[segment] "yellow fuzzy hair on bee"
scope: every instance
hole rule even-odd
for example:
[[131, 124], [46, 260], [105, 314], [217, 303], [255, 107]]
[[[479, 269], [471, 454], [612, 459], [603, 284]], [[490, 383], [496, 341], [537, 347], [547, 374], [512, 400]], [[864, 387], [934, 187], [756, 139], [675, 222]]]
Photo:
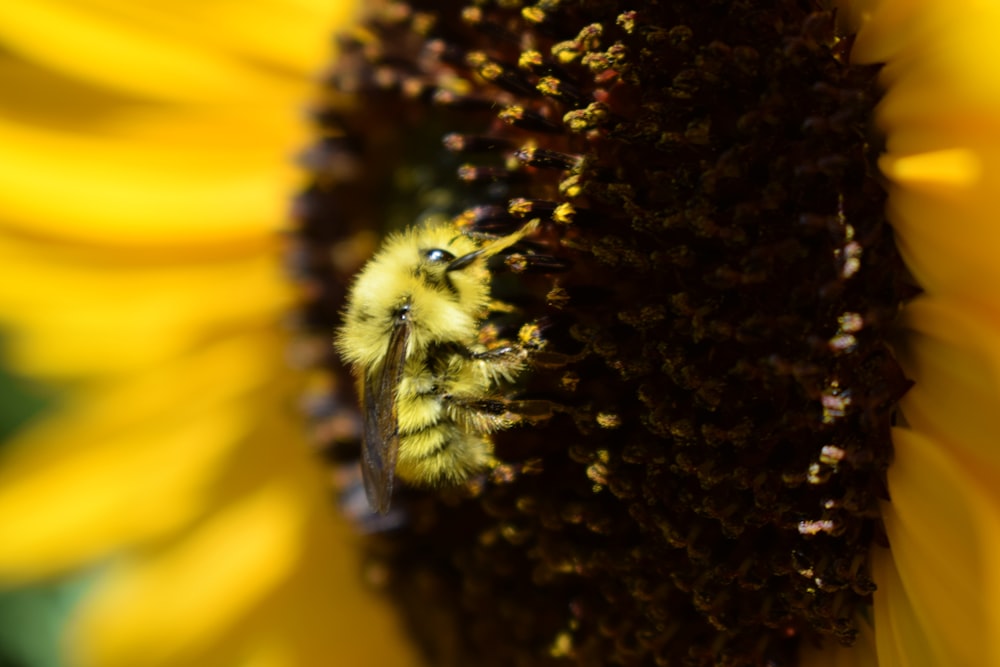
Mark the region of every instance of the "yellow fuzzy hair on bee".
[[509, 343], [488, 349], [479, 342], [480, 329], [490, 312], [492, 275], [486, 261], [534, 231], [539, 221], [533, 220], [512, 234], [484, 242], [462, 233], [452, 224], [429, 224], [392, 236], [360, 272], [349, 293], [343, 324], [336, 334], [335, 346], [343, 359], [353, 367], [361, 395], [364, 422], [362, 468], [366, 492], [371, 506], [382, 514], [388, 510], [395, 476], [414, 484], [458, 483], [489, 466], [493, 459], [491, 432], [512, 426], [517, 420], [509, 411], [501, 389], [522, 372], [529, 351], [520, 343]]

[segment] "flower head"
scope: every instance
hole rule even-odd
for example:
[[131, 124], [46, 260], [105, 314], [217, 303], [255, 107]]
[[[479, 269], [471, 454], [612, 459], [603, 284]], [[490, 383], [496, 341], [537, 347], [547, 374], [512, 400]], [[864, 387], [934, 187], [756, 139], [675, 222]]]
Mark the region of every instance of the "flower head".
[[0, 289], [8, 362], [17, 372], [61, 388], [60, 411], [19, 431], [0, 458], [0, 576], [21, 583], [103, 563], [69, 633], [72, 658], [90, 665], [402, 664], [388, 641], [342, 545], [349, 544], [289, 410], [304, 385], [290, 366], [284, 320], [306, 288], [299, 351], [330, 371], [305, 383], [316, 439], [333, 459], [350, 461], [358, 450], [350, 381], [329, 345], [350, 279], [385, 230], [443, 218], [478, 236], [501, 235], [537, 217], [543, 230], [505, 259], [513, 274], [496, 285], [519, 309], [482, 332], [495, 341], [525, 319], [546, 345], [521, 395], [557, 406], [551, 419], [497, 437], [498, 467], [461, 488], [404, 492], [395, 513], [365, 543], [368, 573], [393, 595], [434, 664], [975, 665], [1000, 662], [995, 561], [998, 524], [993, 416], [997, 402], [994, 208], [997, 78], [991, 53], [998, 12], [984, 3], [880, 2], [829, 9], [826, 4], [542, 2], [383, 3], [346, 32], [314, 114], [322, 136], [302, 158], [312, 176], [297, 200], [299, 286], [290, 286], [278, 265], [281, 194], [291, 179], [282, 155], [302, 139], [289, 110], [306, 97], [301, 75], [319, 62], [329, 2], [102, 9], [22, 2], [0, 22], [8, 53], [0, 78], [33, 83], [3, 105], [0, 252], [11, 277]]

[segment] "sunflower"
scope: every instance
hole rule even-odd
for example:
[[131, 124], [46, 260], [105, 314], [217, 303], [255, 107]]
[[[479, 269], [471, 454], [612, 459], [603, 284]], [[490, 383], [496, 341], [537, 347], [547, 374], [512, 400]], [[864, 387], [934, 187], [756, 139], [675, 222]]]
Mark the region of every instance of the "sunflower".
[[[290, 184], [280, 153], [302, 140], [287, 110], [306, 97], [300, 78], [321, 60], [321, 35], [336, 19], [307, 3], [248, 3], [156, 10], [124, 3], [92, 10], [58, 2], [9, 10], [1, 26], [8, 53], [1, 76], [22, 94], [4, 105], [0, 248], [11, 278], [0, 289], [8, 363], [17, 373], [60, 388], [58, 412], [24, 426], [6, 446], [0, 469], [0, 572], [10, 583], [33, 581], [103, 562], [69, 630], [69, 652], [81, 665], [404, 664], [379, 612], [360, 592], [348, 546], [288, 409], [302, 385], [286, 364], [288, 338], [280, 322], [296, 298], [276, 262], [282, 191]], [[905, 305], [892, 350], [913, 386], [898, 404], [892, 465], [883, 446], [860, 482], [888, 488], [859, 514], [851, 563], [870, 550], [871, 593], [863, 570], [832, 597], [853, 616], [827, 628], [828, 606], [807, 617], [784, 614], [765, 642], [779, 659], [805, 665], [975, 665], [1000, 663], [994, 537], [1000, 534], [988, 416], [997, 399], [990, 342], [996, 339], [989, 222], [998, 85], [990, 47], [1000, 11], [980, 3], [888, 2], [844, 11], [859, 27], [850, 64], [886, 63], [879, 78], [886, 91], [875, 117], [887, 140], [879, 165], [888, 181], [888, 214], [898, 248], [923, 294]], [[647, 443], [695, 437], [656, 383], [643, 385], [641, 409], [614, 398], [650, 373], [639, 357], [607, 337], [591, 340], [592, 359], [558, 379], [604, 407], [589, 424], [555, 423], [556, 448], [529, 432], [499, 444], [507, 459], [524, 463], [499, 472], [492, 487], [407, 498], [408, 527], [373, 539], [366, 547], [424, 643], [442, 666], [481, 657], [531, 664], [645, 664], [682, 646], [696, 660], [721, 657], [703, 642], [713, 626], [733, 650], [746, 650], [746, 633], [719, 607], [690, 605], [681, 594], [701, 585], [705, 572], [667, 571], [646, 552], [608, 549], [607, 544], [667, 548], [646, 538], [652, 525], [669, 547], [704, 559], [695, 535], [677, 533], [678, 518], [697, 528], [696, 518], [615, 502], [661, 498], [663, 479], [645, 478], [637, 492], [631, 466], [662, 467]], [[363, 116], [368, 161], [358, 170], [356, 137], [327, 134], [308, 160], [318, 176], [299, 199], [304, 239], [332, 251], [312, 260], [326, 270], [305, 317], [329, 332], [347, 276], [370, 248], [372, 219], [362, 200], [380, 198], [387, 185], [446, 210], [456, 202], [433, 186], [441, 121], [431, 117], [432, 141], [417, 136], [401, 149], [390, 130], [424, 112], [409, 103], [357, 109], [371, 88], [423, 103], [436, 91], [399, 78], [393, 58], [365, 69], [378, 49], [369, 27], [351, 34], [333, 91], [316, 116], [327, 130]], [[860, 272], [883, 292], [866, 313], [887, 314], [908, 291], [885, 245], [872, 236], [842, 234], [838, 270]], [[601, 271], [650, 273], [635, 237], [587, 237], [588, 209], [578, 205], [571, 213], [583, 229], [571, 259]], [[463, 23], [490, 39], [505, 38], [495, 16], [518, 15], [548, 38], [560, 34], [559, 3], [498, 2], [465, 9]], [[479, 59], [470, 80], [437, 80], [452, 105], [480, 113], [495, 105], [469, 91], [524, 95], [523, 76]], [[632, 309], [587, 303], [597, 336], [605, 311], [631, 340], [644, 344], [664, 330], [665, 312], [635, 289]], [[898, 388], [890, 363], [872, 352], [889, 386], [871, 395], [825, 386], [819, 424], [864, 401], [886, 429]], [[629, 63], [591, 29], [557, 42], [566, 61], [528, 73], [558, 79], [585, 55], [597, 73]], [[676, 137], [655, 124], [664, 108], [647, 99], [642, 123], [626, 136], [643, 179], [644, 142], [710, 146], [713, 127], [691, 122]], [[707, 90], [720, 62], [751, 72], [761, 53], [730, 49], [719, 37], [698, 53], [708, 69], [676, 78], [678, 99]], [[651, 24], [640, 5], [607, 28], [680, 51], [702, 35]], [[791, 51], [799, 64], [845, 50], [818, 6]], [[545, 96], [579, 111], [564, 121], [597, 138], [616, 120], [601, 106], [575, 105], [581, 92], [547, 82]], [[397, 4], [374, 27], [406, 38], [390, 45], [420, 47], [435, 17]], [[670, 370], [698, 399], [683, 416], [699, 416], [727, 390], [698, 368], [677, 363]], [[873, 199], [820, 198], [827, 219], [879, 231]], [[535, 101], [505, 108], [504, 122], [533, 133], [553, 134], [550, 118], [530, 114]], [[866, 344], [855, 317], [845, 315], [830, 334], [835, 351]], [[746, 529], [711, 495], [701, 498], [725, 541]], [[582, 181], [607, 185], [607, 174], [596, 169], [526, 205], [538, 211]], [[707, 341], [727, 333], [704, 312], [675, 300]], [[685, 475], [711, 487], [712, 461], [676, 458]], [[546, 307], [569, 307], [587, 291], [573, 284], [546, 293]], [[590, 204], [620, 200], [633, 218], [648, 206], [620, 188]], [[763, 603], [778, 578], [749, 564], [744, 582], [761, 582]], [[723, 446], [747, 435], [733, 422], [707, 430]], [[861, 96], [826, 114], [854, 128]], [[723, 233], [702, 216], [697, 229], [707, 247]], [[383, 218], [413, 218], [406, 205], [388, 199]], [[738, 160], [712, 176], [721, 189], [740, 164]], [[832, 468], [843, 451], [823, 448], [820, 463]], [[509, 213], [477, 207], [473, 222]], [[867, 91], [852, 69], [843, 89]], [[668, 258], [679, 271], [691, 258], [678, 251]], [[781, 593], [824, 596], [818, 585]], [[621, 433], [638, 434], [631, 449], [622, 448]], [[714, 265], [719, 281], [743, 279]], [[328, 228], [331, 205], [345, 228]], [[679, 173], [670, 186], [692, 189]], [[414, 166], [393, 172], [395, 157]], [[677, 504], [696, 499], [685, 486]]]
[[2, 101], [0, 189], [0, 247], [5, 279], [0, 290], [0, 319], [9, 371], [45, 387], [51, 412], [26, 421], [4, 445], [0, 467], [0, 577], [8, 586], [84, 574], [83, 597], [65, 631], [63, 653], [68, 665], [220, 665], [411, 664], [406, 646], [390, 641], [394, 622], [383, 604], [366, 594], [350, 533], [333, 515], [321, 469], [308, 449], [295, 405], [302, 380], [288, 368], [287, 314], [298, 298], [283, 269], [281, 231], [296, 178], [289, 155], [307, 139], [301, 112], [334, 27], [349, 19], [352, 3], [258, 1], [232, 3], [30, 2], [11, 4], [0, 21]]

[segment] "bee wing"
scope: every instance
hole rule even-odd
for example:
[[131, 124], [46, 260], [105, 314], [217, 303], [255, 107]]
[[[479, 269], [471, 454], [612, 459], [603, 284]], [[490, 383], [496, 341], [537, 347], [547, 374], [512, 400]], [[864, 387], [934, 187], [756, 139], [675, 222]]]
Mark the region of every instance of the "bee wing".
[[362, 459], [362, 470], [365, 489], [369, 504], [381, 514], [385, 514], [389, 508], [393, 486], [399, 441], [397, 409], [398, 392], [405, 361], [405, 353], [410, 331], [409, 322], [402, 320], [396, 322], [392, 332], [384, 361], [374, 372], [365, 374], [363, 392], [364, 432]]

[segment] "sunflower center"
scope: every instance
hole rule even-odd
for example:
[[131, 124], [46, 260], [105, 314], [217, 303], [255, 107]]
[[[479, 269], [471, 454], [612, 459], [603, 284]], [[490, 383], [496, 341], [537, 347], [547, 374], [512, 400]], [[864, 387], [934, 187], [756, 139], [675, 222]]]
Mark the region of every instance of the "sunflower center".
[[[884, 198], [872, 160], [878, 149], [870, 130], [876, 69], [849, 65], [850, 38], [837, 34], [825, 3], [779, 2], [620, 3], [601, 0], [475, 3], [394, 3], [378, 8], [356, 34], [345, 36], [326, 103], [316, 115], [328, 137], [310, 155], [315, 181], [300, 198], [308, 271], [318, 288], [306, 319], [329, 335], [357, 261], [336, 261], [360, 232], [394, 219], [446, 214], [471, 233], [508, 233], [533, 217], [542, 218], [541, 253], [507, 260], [518, 276], [500, 287], [516, 294], [526, 317], [544, 322], [544, 336], [565, 361], [536, 368], [522, 394], [565, 407], [553, 420], [498, 436], [499, 467], [485, 484], [409, 497], [407, 526], [372, 540], [373, 553], [392, 573], [391, 585], [439, 664], [792, 664], [800, 640], [851, 643], [872, 591], [867, 552], [879, 535], [878, 504], [891, 451], [889, 431], [895, 403], [908, 387], [884, 340], [908, 288], [883, 212]], [[385, 192], [410, 183], [408, 205]]]

